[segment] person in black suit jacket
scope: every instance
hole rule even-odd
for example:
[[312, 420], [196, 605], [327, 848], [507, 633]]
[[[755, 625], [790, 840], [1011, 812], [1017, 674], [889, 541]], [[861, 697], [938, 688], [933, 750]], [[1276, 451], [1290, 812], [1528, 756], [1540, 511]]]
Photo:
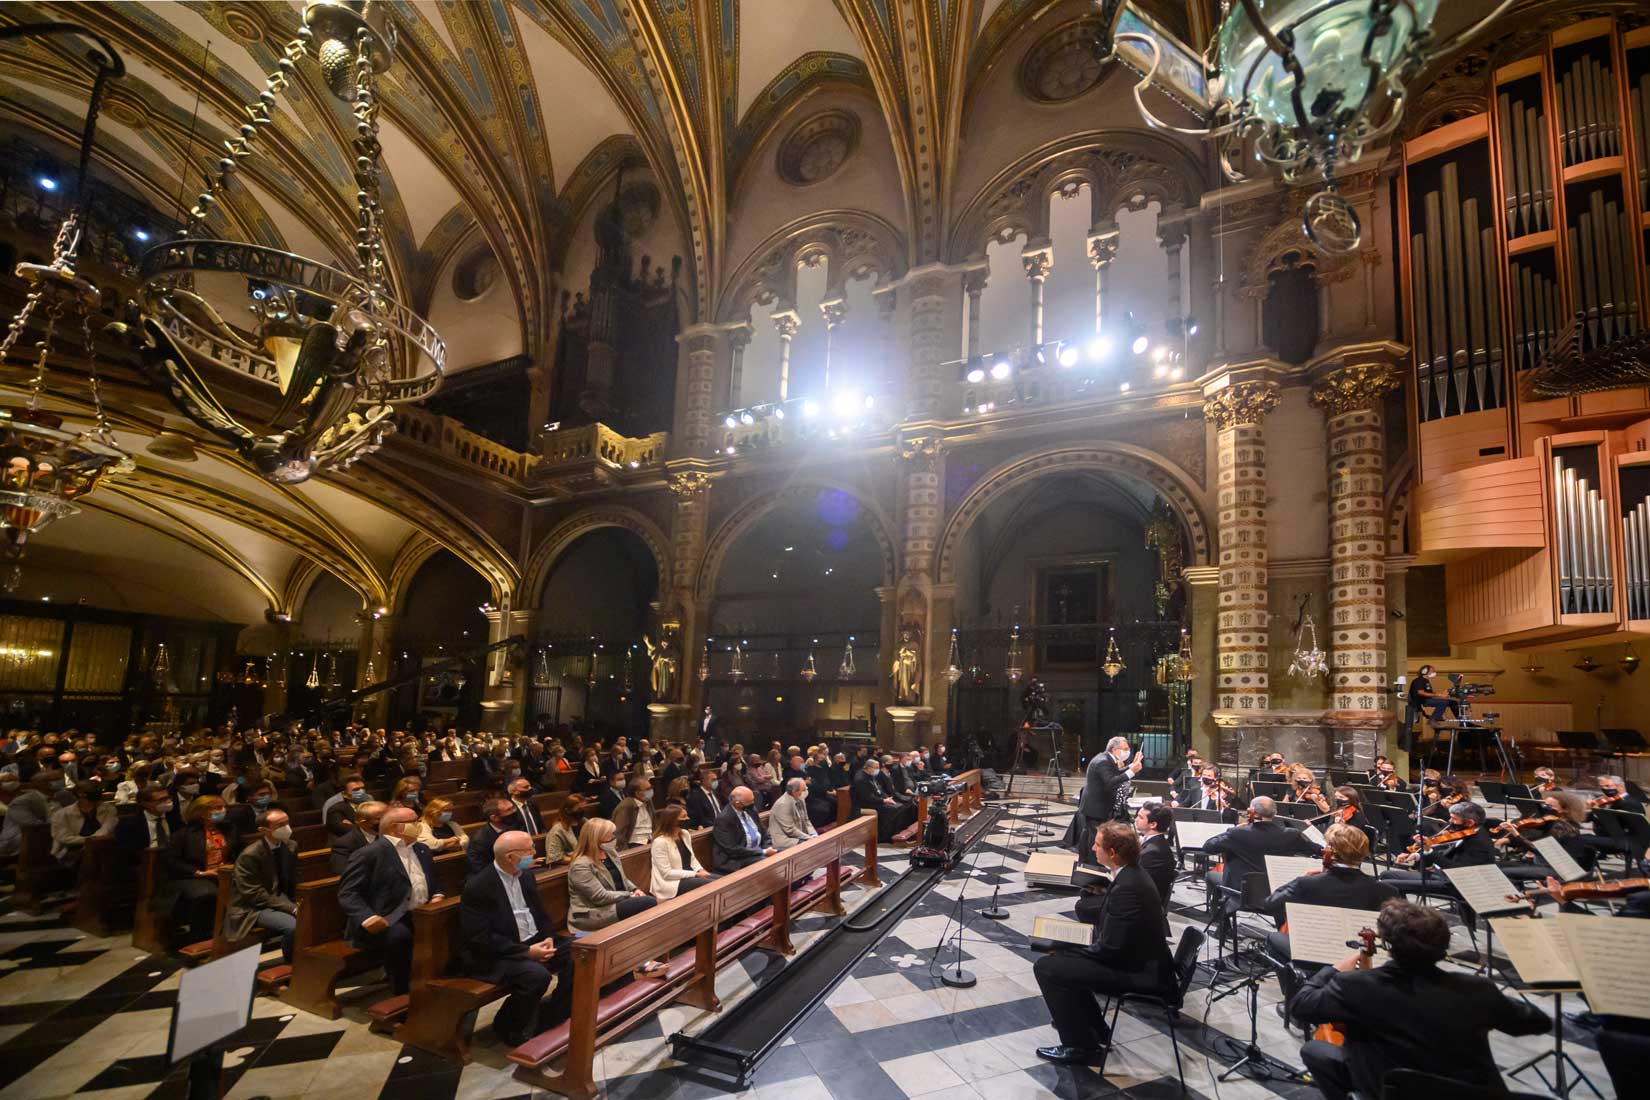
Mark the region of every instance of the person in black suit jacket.
[[[167, 789], [160, 787], [148, 787], [138, 794], [139, 813], [119, 816], [113, 835], [117, 848], [128, 856], [133, 857], [147, 849], [165, 850], [169, 847], [171, 836], [183, 828], [182, 819], [175, 806], [175, 801]], [[130, 858], [120, 861], [130, 879], [134, 876], [137, 859]]]
[[885, 843], [915, 822], [916, 806], [914, 802], [901, 803], [897, 800], [881, 775], [881, 763], [874, 757], [867, 760], [865, 765], [853, 778], [851, 783], [852, 803], [856, 814], [872, 809], [878, 817], [878, 840]]
[[525, 832], [530, 836], [535, 836], [545, 831], [541, 813], [532, 802], [532, 785], [525, 777], [519, 777], [510, 781], [506, 792], [512, 804], [512, 815], [508, 827]]
[[1173, 964], [1167, 944], [1168, 929], [1161, 900], [1149, 876], [1138, 865], [1140, 845], [1132, 826], [1107, 821], [1100, 826], [1094, 842], [1094, 855], [1113, 875], [1090, 946], [1054, 952], [1037, 960], [1033, 970], [1061, 1043], [1036, 1049], [1038, 1056], [1057, 1063], [1086, 1064], [1096, 1059], [1099, 1051], [1110, 1043], [1111, 1035], [1094, 997], [1130, 993], [1170, 994], [1174, 988]]
[[1341, 1025], [1346, 1037], [1344, 1047], [1316, 1040], [1304, 1044], [1300, 1055], [1325, 1100], [1344, 1100], [1352, 1090], [1365, 1097], [1381, 1096], [1382, 1080], [1388, 1070], [1401, 1067], [1436, 1075], [1498, 1093], [1505, 1088], [1488, 1043], [1489, 1031], [1498, 1030], [1515, 1035], [1541, 1035], [1551, 1030], [1552, 1020], [1537, 1006], [1508, 998], [1487, 977], [1440, 970], [1437, 964], [1446, 957], [1451, 939], [1448, 926], [1439, 911], [1398, 899], [1383, 904], [1375, 928], [1391, 953], [1390, 961], [1377, 968], [1356, 953], [1313, 976], [1297, 994], [1290, 1008], [1295, 1021], [1307, 1026], [1334, 1021]]
[[[495, 1035], [512, 1047], [521, 1045], [529, 1037], [566, 1021], [572, 1004], [571, 952], [565, 949], [571, 939], [554, 936], [550, 920], [543, 907], [536, 882], [534, 841], [527, 833], [513, 829], [500, 835], [493, 846], [493, 860], [468, 878], [461, 897], [460, 910], [464, 973], [469, 978], [506, 986], [510, 991], [493, 1021]], [[543, 1000], [553, 978], [557, 987], [552, 998]]]
[[1449, 807], [1449, 820], [1445, 831], [1472, 830], [1463, 840], [1400, 855], [1395, 860], [1405, 867], [1384, 872], [1379, 877], [1405, 894], [1418, 891], [1423, 885], [1423, 871], [1407, 869], [1412, 866], [1431, 868], [1424, 876], [1425, 887], [1429, 893], [1454, 894], [1454, 890], [1442, 871], [1448, 868], [1494, 864], [1496, 856], [1492, 838], [1484, 826], [1485, 810], [1475, 802], [1460, 800]]
[[703, 712], [698, 733], [700, 739], [704, 745], [704, 760], [708, 763], [719, 762], [723, 754], [723, 747], [719, 732], [719, 721], [714, 715], [711, 707], [706, 705]]
[[1178, 869], [1171, 839], [1167, 834], [1173, 828], [1173, 811], [1158, 801], [1144, 803], [1136, 813], [1135, 826], [1142, 838], [1138, 864], [1150, 877], [1160, 896], [1165, 912], [1168, 908], [1172, 884]]
[[471, 760], [467, 774], [468, 785], [472, 788], [485, 789], [497, 787], [500, 781], [504, 753], [478, 752]]
[[699, 786], [689, 789], [686, 799], [686, 805], [691, 823], [696, 828], [704, 828], [714, 825], [724, 806], [724, 802], [716, 795], [716, 772], [709, 767], [700, 769]]
[[354, 805], [355, 824], [346, 832], [332, 841], [329, 863], [335, 874], [342, 875], [355, 852], [368, 845], [377, 837], [381, 818], [389, 807], [385, 802], [368, 801]]
[[417, 841], [418, 825], [416, 813], [408, 807], [387, 808], [380, 821], [378, 838], [353, 853], [339, 883], [338, 898], [345, 915], [344, 939], [353, 946], [380, 951], [393, 996], [409, 992], [413, 941], [411, 910], [430, 901], [441, 900], [433, 858], [428, 848]]
[[712, 866], [718, 873], [732, 873], [775, 853], [762, 834], [761, 827], [752, 811], [755, 804], [755, 793], [746, 787], [736, 787], [731, 793], [729, 803], [718, 815], [714, 824], [712, 837], [713, 843]]
[[498, 839], [506, 832], [512, 830], [515, 813], [515, 805], [508, 798], [493, 798], [484, 803], [485, 823], [471, 834], [466, 845], [468, 871], [470, 875], [480, 873], [493, 859], [493, 851]]
[[1276, 802], [1268, 796], [1257, 796], [1248, 804], [1256, 819], [1254, 824], [1241, 825], [1217, 835], [1206, 842], [1203, 849], [1207, 854], [1225, 857], [1223, 873], [1210, 872], [1207, 876], [1211, 900], [1221, 896], [1224, 887], [1225, 908], [1228, 914], [1237, 912], [1245, 875], [1254, 873], [1265, 874], [1265, 855], [1321, 856], [1321, 848], [1307, 839], [1302, 831], [1291, 828], [1276, 820]]
[[1091, 759], [1086, 770], [1085, 783], [1080, 799], [1080, 810], [1085, 826], [1078, 840], [1077, 850], [1081, 859], [1087, 863], [1092, 850], [1094, 832], [1102, 822], [1109, 820], [1127, 821], [1129, 817], [1127, 802], [1133, 778], [1143, 767], [1142, 753], [1137, 751], [1130, 761], [1128, 739], [1119, 736], [1111, 738], [1104, 751]]
[[[1281, 924], [1287, 919], [1287, 904], [1291, 902], [1377, 912], [1386, 901], [1400, 896], [1396, 888], [1362, 872], [1361, 866], [1369, 857], [1368, 837], [1353, 825], [1335, 824], [1326, 831], [1325, 840], [1334, 861], [1323, 872], [1298, 877], [1277, 887], [1261, 907]], [[1300, 978], [1293, 964], [1288, 935], [1280, 930], [1267, 934], [1267, 953], [1276, 963], [1280, 987], [1287, 1006], [1299, 988]]]
[[624, 771], [616, 771], [608, 774], [597, 794], [597, 804], [592, 816], [602, 817], [611, 821], [620, 803], [624, 801], [627, 775]]

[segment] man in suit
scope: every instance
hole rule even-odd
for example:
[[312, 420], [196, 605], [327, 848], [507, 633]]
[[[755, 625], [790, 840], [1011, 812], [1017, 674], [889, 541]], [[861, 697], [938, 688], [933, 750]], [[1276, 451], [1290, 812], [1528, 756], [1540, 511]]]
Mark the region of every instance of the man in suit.
[[341, 789], [329, 798], [322, 808], [322, 816], [330, 835], [336, 838], [347, 834], [354, 826], [356, 809], [369, 798], [363, 777], [356, 772], [343, 777]]
[[1205, 843], [1204, 852], [1224, 857], [1223, 873], [1209, 872], [1207, 879], [1211, 900], [1221, 896], [1224, 888], [1225, 906], [1228, 915], [1238, 910], [1245, 875], [1255, 873], [1266, 874], [1265, 855], [1321, 856], [1321, 848], [1307, 839], [1302, 831], [1292, 829], [1276, 820], [1276, 802], [1268, 796], [1256, 796], [1249, 805], [1256, 818], [1255, 824], [1238, 826], [1216, 835]]
[[627, 773], [623, 771], [608, 772], [597, 796], [597, 806], [594, 812], [594, 816], [612, 819], [619, 806], [624, 800]]
[[915, 787], [916, 775], [908, 755], [886, 756], [883, 762], [883, 772], [891, 785], [894, 798], [898, 801], [905, 802], [915, 801], [916, 797]]
[[1400, 899], [1385, 902], [1376, 919], [1376, 930], [1392, 955], [1388, 962], [1377, 968], [1357, 953], [1316, 973], [1297, 994], [1290, 1008], [1295, 1021], [1307, 1026], [1333, 1021], [1343, 1026], [1345, 1046], [1314, 1040], [1303, 1045], [1300, 1056], [1325, 1100], [1345, 1100], [1354, 1089], [1362, 1097], [1380, 1097], [1384, 1075], [1392, 1068], [1414, 1069], [1499, 1094], [1506, 1088], [1489, 1046], [1488, 1033], [1496, 1029], [1513, 1035], [1541, 1035], [1551, 1030], [1552, 1021], [1540, 1007], [1506, 997], [1491, 980], [1477, 975], [1441, 970], [1437, 964], [1447, 956], [1451, 933], [1441, 913]]
[[[1298, 877], [1277, 887], [1260, 907], [1282, 924], [1287, 918], [1288, 902], [1362, 910], [1377, 911], [1387, 901], [1401, 896], [1395, 887], [1362, 872], [1361, 865], [1370, 857], [1367, 834], [1353, 826], [1335, 823], [1325, 832], [1325, 840], [1334, 860], [1323, 873]], [[1279, 965], [1277, 971], [1286, 1006], [1291, 1001], [1300, 986], [1299, 974], [1291, 964], [1292, 956], [1287, 933], [1274, 931], [1267, 934], [1267, 954]]]
[[732, 873], [775, 853], [775, 848], [769, 846], [752, 811], [755, 803], [754, 793], [747, 787], [740, 786], [731, 790], [728, 804], [718, 815], [713, 826], [713, 870], [722, 873]]
[[1033, 970], [1060, 1040], [1058, 1045], [1036, 1049], [1038, 1056], [1061, 1064], [1090, 1064], [1112, 1037], [1094, 998], [1125, 993], [1169, 994], [1174, 988], [1173, 964], [1167, 944], [1168, 928], [1160, 898], [1149, 876], [1139, 867], [1139, 840], [1130, 825], [1110, 821], [1101, 823], [1094, 840], [1094, 856], [1113, 874], [1090, 946], [1053, 952], [1037, 960]]
[[296, 919], [297, 854], [287, 813], [276, 808], [262, 812], [255, 821], [255, 832], [236, 860], [233, 873], [231, 900], [225, 916], [225, 936], [232, 941], [249, 938], [257, 927], [280, 933], [283, 961], [292, 962]]
[[[159, 787], [148, 787], [138, 794], [139, 813], [120, 816], [113, 833], [116, 846], [130, 857], [146, 849], [164, 850], [168, 847], [171, 834], [182, 828], [182, 821], [169, 790]], [[135, 865], [129, 860], [124, 861], [130, 871]]]
[[699, 786], [689, 790], [686, 801], [690, 821], [695, 828], [702, 828], [714, 825], [723, 808], [723, 804], [716, 794], [716, 771], [709, 767], [700, 769], [699, 778]]
[[857, 814], [872, 809], [878, 816], [878, 841], [887, 842], [915, 821], [916, 809], [914, 802], [900, 803], [894, 796], [881, 773], [881, 762], [872, 756], [853, 778], [851, 785], [853, 808]]
[[510, 780], [507, 789], [507, 794], [513, 807], [511, 823], [507, 827], [525, 832], [530, 836], [535, 836], [545, 831], [541, 815], [532, 802], [532, 785], [524, 776]]
[[1143, 767], [1142, 753], [1137, 751], [1130, 762], [1128, 740], [1120, 736], [1110, 739], [1104, 752], [1096, 755], [1088, 764], [1079, 809], [1086, 827], [1078, 840], [1077, 850], [1086, 863], [1092, 849], [1094, 832], [1102, 822], [1109, 820], [1128, 821], [1127, 803], [1132, 784], [1132, 779]]
[[1173, 826], [1173, 810], [1159, 802], [1153, 801], [1142, 805], [1135, 817], [1135, 826], [1141, 837], [1139, 865], [1153, 881], [1166, 912], [1168, 907], [1173, 881], [1177, 872], [1177, 865], [1172, 843], [1168, 833]]
[[371, 844], [377, 836], [381, 819], [388, 807], [385, 803], [375, 801], [361, 802], [355, 806], [355, 823], [347, 833], [333, 840], [329, 860], [333, 873], [342, 875], [355, 852]]
[[770, 812], [769, 825], [773, 846], [776, 850], [783, 851], [805, 840], [814, 839], [818, 835], [810, 819], [807, 806], [808, 782], [806, 778], [792, 778], [785, 784], [785, 791], [776, 801]]
[[[1403, 867], [1383, 872], [1379, 878], [1406, 895], [1424, 887], [1430, 892], [1452, 894], [1453, 889], [1443, 871], [1448, 868], [1489, 864], [1497, 861], [1493, 841], [1484, 825], [1486, 815], [1484, 809], [1475, 802], [1464, 800], [1450, 805], [1446, 831], [1450, 832], [1469, 831], [1469, 835], [1458, 841], [1397, 856], [1395, 861]], [[1411, 867], [1430, 869], [1425, 872]]]
[[472, 757], [467, 775], [468, 785], [472, 788], [481, 789], [496, 788], [502, 780], [503, 763], [506, 752], [505, 746], [501, 745], [493, 751], [479, 751]]
[[703, 711], [699, 733], [700, 739], [704, 747], [704, 754], [703, 758], [706, 763], [719, 763], [723, 755], [723, 748], [719, 732], [719, 723], [711, 708], [707, 703]]
[[413, 941], [411, 910], [444, 896], [435, 890], [435, 865], [429, 849], [416, 841], [419, 831], [417, 813], [408, 807], [385, 809], [379, 824], [379, 837], [351, 855], [339, 885], [338, 898], [345, 915], [344, 939], [353, 946], [380, 951], [393, 996], [409, 992]]
[[484, 824], [470, 835], [466, 847], [468, 874], [474, 875], [485, 869], [493, 859], [493, 850], [499, 838], [514, 827], [515, 804], [506, 798], [490, 798], [483, 803], [483, 812], [486, 819]]
[[[465, 975], [470, 978], [506, 986], [510, 991], [494, 1018], [493, 1031], [507, 1046], [519, 1046], [533, 1035], [556, 1026], [568, 1019], [572, 1001], [571, 952], [564, 949], [571, 940], [555, 937], [536, 884], [534, 840], [528, 833], [513, 829], [500, 835], [494, 844], [492, 861], [468, 878], [459, 904]], [[557, 988], [548, 1001], [544, 999], [553, 979]]]

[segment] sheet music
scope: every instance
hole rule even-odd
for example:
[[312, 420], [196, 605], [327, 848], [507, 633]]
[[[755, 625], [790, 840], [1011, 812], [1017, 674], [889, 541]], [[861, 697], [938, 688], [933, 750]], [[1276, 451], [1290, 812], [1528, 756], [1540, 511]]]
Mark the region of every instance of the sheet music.
[[[1362, 929], [1374, 929], [1377, 914], [1369, 911], [1288, 902], [1286, 906], [1289, 942], [1293, 961], [1333, 964], [1353, 954], [1357, 949], [1347, 946], [1348, 941], [1357, 940]], [[1375, 959], [1376, 966], [1384, 959], [1385, 952], [1377, 947]]]
[[1572, 882], [1587, 877], [1587, 873], [1562, 845], [1558, 838], [1546, 837], [1533, 842], [1533, 846], [1554, 871], [1561, 882]]
[[1232, 826], [1222, 822], [1181, 822], [1177, 821], [1175, 827], [1180, 845], [1183, 849], [1202, 849], [1209, 839], [1229, 830]]
[[1513, 964], [1521, 980], [1528, 984], [1580, 983], [1580, 973], [1567, 944], [1567, 936], [1555, 920], [1505, 917], [1491, 919], [1490, 925]]
[[1307, 857], [1268, 854], [1264, 856], [1269, 889], [1275, 891], [1283, 885], [1308, 873], [1323, 871], [1322, 859]]
[[1592, 1012], [1650, 1019], [1650, 921], [1559, 913], [1557, 919], [1577, 968]]
[[1092, 926], [1073, 920], [1047, 916], [1039, 916], [1034, 918], [1031, 935], [1032, 939], [1042, 939], [1054, 942], [1086, 946], [1090, 944], [1094, 931]]
[[1314, 844], [1322, 847], [1327, 846], [1326, 838], [1317, 826], [1309, 824], [1302, 831], [1304, 836]]
[[1029, 856], [1023, 872], [1028, 878], [1058, 880], [1062, 882], [1068, 882], [1077, 861], [1076, 855], [1062, 852], [1035, 852]]
[[1464, 902], [1478, 915], [1501, 914], [1525, 910], [1528, 904], [1513, 898], [1519, 892], [1501, 869], [1493, 863], [1444, 869], [1443, 873], [1460, 894]]

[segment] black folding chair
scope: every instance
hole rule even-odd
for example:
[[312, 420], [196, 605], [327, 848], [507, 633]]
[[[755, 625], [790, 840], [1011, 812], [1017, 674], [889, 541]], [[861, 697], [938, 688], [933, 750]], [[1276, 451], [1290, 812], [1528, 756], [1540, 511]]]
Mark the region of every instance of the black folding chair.
[[1205, 940], [1204, 932], [1189, 926], [1183, 929], [1173, 956], [1174, 986], [1171, 992], [1163, 994], [1129, 993], [1119, 995], [1111, 999], [1109, 1025], [1113, 1041], [1107, 1044], [1096, 1072], [1103, 1077], [1115, 1037], [1118, 1018], [1125, 1002], [1131, 1002], [1160, 1008], [1165, 1014], [1175, 1056], [1178, 1078], [1182, 1095], [1187, 1092], [1177, 1034], [1180, 1011], [1197, 969], [1199, 953]]

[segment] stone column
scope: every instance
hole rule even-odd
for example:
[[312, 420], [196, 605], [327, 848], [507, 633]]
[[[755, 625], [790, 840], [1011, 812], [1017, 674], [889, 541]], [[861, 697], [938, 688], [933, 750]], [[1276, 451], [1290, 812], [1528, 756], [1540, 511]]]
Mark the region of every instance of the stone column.
[[1052, 247], [1045, 241], [1034, 247], [1029, 245], [1022, 251], [1022, 262], [1030, 289], [1030, 343], [1034, 346], [1043, 343], [1044, 321], [1044, 293], [1046, 278], [1052, 269], [1053, 261]]
[[[390, 646], [393, 633], [393, 616], [369, 611], [356, 615], [360, 630], [355, 685], [357, 689], [389, 679], [391, 674]], [[388, 693], [380, 693], [362, 700], [356, 714], [373, 727], [383, 726], [387, 721], [390, 698]]]
[[981, 320], [981, 302], [983, 291], [987, 284], [989, 275], [988, 269], [976, 269], [965, 274], [963, 286], [967, 299], [967, 331], [966, 356], [971, 361], [978, 358], [981, 354], [980, 326]]
[[731, 355], [728, 408], [737, 408], [741, 405], [742, 375], [743, 356], [752, 336], [752, 328], [748, 324], [734, 327], [728, 331], [728, 339]]
[[896, 699], [891, 712], [912, 742], [926, 736], [927, 725], [934, 712], [935, 698], [944, 698], [945, 681], [936, 679], [937, 670], [932, 660], [933, 638], [930, 610], [933, 563], [942, 520], [941, 491], [943, 463], [941, 441], [937, 436], [918, 436], [902, 441], [900, 450], [904, 492], [900, 576], [894, 591], [894, 617], [891, 635], [882, 654], [883, 675], [890, 678], [895, 650], [903, 631], [912, 630], [922, 656], [920, 698], [902, 703]]
[[799, 329], [800, 321], [799, 315], [793, 309], [774, 313], [772, 319], [780, 338], [780, 352], [778, 400], [782, 402], [789, 398], [789, 385], [790, 363], [793, 339]]
[[1195, 675], [1192, 681], [1189, 705], [1191, 713], [1190, 722], [1191, 745], [1202, 753], [1205, 760], [1217, 760], [1221, 742], [1218, 728], [1212, 717], [1215, 707], [1218, 658], [1215, 641], [1218, 637], [1220, 567], [1199, 566], [1187, 568], [1183, 574], [1187, 589], [1191, 642]]
[[1105, 303], [1108, 296], [1110, 268], [1117, 254], [1121, 232], [1114, 225], [1099, 232], [1091, 234], [1088, 239], [1088, 255], [1095, 272], [1095, 333], [1105, 332]]
[[704, 457], [711, 451], [712, 441], [717, 356], [721, 342], [719, 330], [713, 325], [699, 324], [687, 329], [677, 337], [684, 357], [679, 363], [680, 374], [677, 427], [673, 440], [678, 457]]
[[1218, 459], [1219, 607], [1217, 637], [1216, 708], [1225, 711], [1263, 711], [1268, 709], [1268, 571], [1264, 418], [1279, 403], [1279, 387], [1269, 382], [1238, 382], [1210, 394], [1205, 400], [1204, 416], [1216, 426]]
[[669, 702], [697, 711], [702, 688], [698, 676], [707, 625], [708, 606], [701, 606], [696, 587], [704, 553], [711, 477], [697, 470], [672, 475], [668, 483], [675, 499], [671, 520], [671, 592], [663, 598], [662, 618], [678, 623], [678, 642], [680, 653], [678, 698]]
[[1168, 318], [1182, 319], [1188, 314], [1183, 301], [1182, 282], [1182, 254], [1187, 238], [1187, 229], [1184, 220], [1167, 220], [1160, 218], [1158, 224], [1158, 241], [1166, 256], [1168, 280], [1167, 294]]
[[826, 339], [823, 390], [828, 393], [830, 389], [832, 370], [836, 353], [837, 331], [846, 318], [847, 306], [845, 299], [839, 297], [821, 302], [819, 307], [826, 327]]
[[1398, 387], [1398, 373], [1385, 358], [1335, 354], [1312, 388], [1312, 399], [1325, 411], [1329, 465], [1330, 553], [1331, 722], [1355, 734], [1343, 755], [1372, 761], [1376, 731], [1386, 726], [1387, 639], [1386, 556], [1383, 406], [1386, 395]]
[[948, 291], [953, 286], [945, 269], [935, 267], [915, 274], [908, 283], [909, 319], [909, 340], [908, 411], [911, 419], [924, 420], [936, 418], [942, 412], [945, 384], [943, 363], [949, 358], [946, 345], [946, 310]]

